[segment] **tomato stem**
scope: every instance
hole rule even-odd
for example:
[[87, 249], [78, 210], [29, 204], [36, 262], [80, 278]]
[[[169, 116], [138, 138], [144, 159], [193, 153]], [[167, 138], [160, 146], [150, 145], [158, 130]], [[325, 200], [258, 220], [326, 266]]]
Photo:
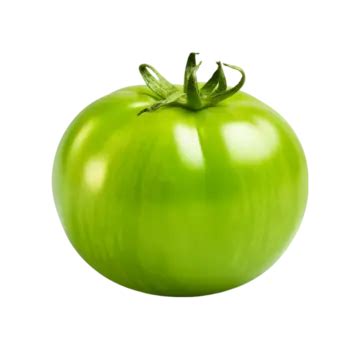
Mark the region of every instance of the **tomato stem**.
[[[223, 64], [217, 61], [217, 68], [209, 80], [200, 88], [197, 79], [196, 75], [201, 63], [196, 64], [196, 57], [197, 53], [190, 53], [187, 61], [185, 70], [183, 92], [176, 86], [172, 84], [167, 80], [153, 67], [147, 64], [143, 64], [139, 66], [139, 70], [145, 82], [149, 88], [155, 95], [158, 101], [149, 107], [142, 110], [137, 114], [155, 111], [162, 107], [170, 105], [175, 106], [180, 106], [188, 109], [197, 111], [208, 107], [213, 106], [238, 92], [244, 84], [245, 80], [245, 73], [241, 68], [233, 65]], [[241, 73], [241, 78], [237, 84], [232, 88], [228, 88], [222, 64]]]

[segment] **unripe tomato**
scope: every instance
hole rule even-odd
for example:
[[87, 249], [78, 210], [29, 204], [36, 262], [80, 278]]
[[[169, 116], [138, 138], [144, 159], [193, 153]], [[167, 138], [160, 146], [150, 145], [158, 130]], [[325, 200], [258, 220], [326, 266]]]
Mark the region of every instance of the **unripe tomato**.
[[[223, 82], [221, 65], [216, 79], [202, 91], [196, 81], [194, 67], [190, 60], [187, 65], [187, 86], [183, 92], [177, 85], [166, 90], [162, 77], [158, 80], [146, 73], [145, 79], [152, 90], [144, 86], [134, 86], [119, 90], [96, 101], [78, 115], [63, 136], [56, 155], [53, 171], [53, 191], [57, 209], [68, 238], [85, 261], [106, 277], [127, 287], [149, 293], [174, 296], [192, 296], [220, 292], [243, 284], [258, 276], [273, 264], [286, 248], [297, 230], [304, 212], [307, 196], [307, 169], [303, 150], [293, 131], [280, 115], [259, 100], [238, 90], [218, 101], [210, 102], [228, 89]], [[164, 95], [152, 92], [155, 82], [164, 88]], [[190, 97], [193, 89], [198, 91], [198, 99]]]

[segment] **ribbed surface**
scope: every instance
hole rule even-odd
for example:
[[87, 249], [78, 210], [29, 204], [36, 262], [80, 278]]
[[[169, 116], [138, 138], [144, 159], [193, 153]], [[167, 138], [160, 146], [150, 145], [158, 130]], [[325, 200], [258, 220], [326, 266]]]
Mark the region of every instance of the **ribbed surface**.
[[69, 239], [80, 254], [90, 265], [109, 278], [128, 287], [151, 293], [180, 296], [205, 294], [225, 290], [249, 281], [267, 269], [287, 247], [301, 220], [307, 199], [307, 173], [305, 159], [300, 145], [293, 132], [279, 115], [251, 96], [241, 93], [220, 105], [196, 113], [177, 108], [166, 108], [137, 117], [136, 113], [153, 101], [142, 86], [121, 90], [97, 101], [86, 109], [76, 118], [63, 137], [54, 163], [53, 186], [56, 205]]

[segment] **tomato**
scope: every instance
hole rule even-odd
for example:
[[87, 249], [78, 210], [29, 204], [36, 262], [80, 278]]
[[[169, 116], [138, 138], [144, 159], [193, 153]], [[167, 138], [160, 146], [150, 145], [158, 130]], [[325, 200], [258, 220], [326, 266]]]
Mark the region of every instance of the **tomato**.
[[144, 64], [140, 69], [148, 86], [133, 86], [116, 91], [96, 101], [83, 110], [74, 120], [61, 140], [55, 159], [53, 171], [53, 190], [56, 206], [65, 231], [72, 244], [85, 261], [106, 277], [127, 287], [148, 293], [172, 296], [193, 296], [215, 293], [239, 286], [257, 277], [273, 264], [288, 246], [302, 219], [307, 199], [307, 169], [304, 153], [294, 132], [280, 115], [259, 100], [239, 90], [245, 79], [241, 69], [231, 66], [242, 73], [242, 79], [236, 87], [228, 90], [221, 63], [210, 81], [201, 87], [197, 82], [195, 54], [191, 54], [187, 63], [184, 89], [170, 84], [150, 66]]

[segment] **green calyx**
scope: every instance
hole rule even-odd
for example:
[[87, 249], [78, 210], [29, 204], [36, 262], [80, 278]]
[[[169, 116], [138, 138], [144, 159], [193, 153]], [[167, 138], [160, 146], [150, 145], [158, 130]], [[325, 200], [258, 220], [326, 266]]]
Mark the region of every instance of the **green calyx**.
[[[197, 81], [196, 73], [201, 64], [196, 64], [196, 57], [197, 53], [190, 53], [186, 65], [183, 90], [172, 84], [163, 77], [156, 69], [149, 65], [145, 64], [140, 65], [139, 70], [145, 82], [149, 88], [156, 96], [159, 100], [149, 107], [142, 110], [137, 114], [139, 115], [145, 112], [151, 112], [168, 105], [179, 106], [196, 111], [215, 105], [238, 92], [245, 82], [245, 73], [241, 68], [236, 66], [217, 62], [217, 69], [206, 83], [200, 87]], [[234, 87], [228, 88], [222, 64], [223, 65], [238, 71], [241, 73], [241, 79]]]

